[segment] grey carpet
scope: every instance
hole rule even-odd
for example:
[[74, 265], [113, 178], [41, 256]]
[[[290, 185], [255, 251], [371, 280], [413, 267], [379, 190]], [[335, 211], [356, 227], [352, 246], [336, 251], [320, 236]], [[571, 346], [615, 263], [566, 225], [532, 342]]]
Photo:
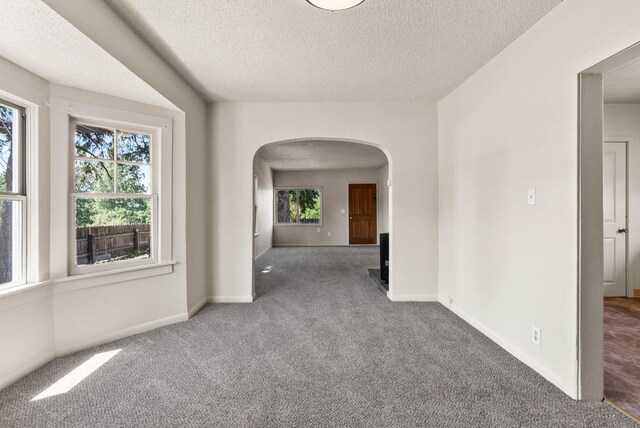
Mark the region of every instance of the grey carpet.
[[[220, 304], [207, 306], [190, 321], [165, 327], [55, 360], [0, 393], [0, 427], [420, 427], [633, 427], [633, 422], [604, 403], [577, 403], [437, 303], [392, 303], [373, 286], [366, 270], [377, 266], [377, 248], [291, 248], [271, 249], [256, 263], [258, 300], [252, 304]], [[96, 353], [121, 348], [120, 353], [68, 393], [30, 403], [31, 398]]]

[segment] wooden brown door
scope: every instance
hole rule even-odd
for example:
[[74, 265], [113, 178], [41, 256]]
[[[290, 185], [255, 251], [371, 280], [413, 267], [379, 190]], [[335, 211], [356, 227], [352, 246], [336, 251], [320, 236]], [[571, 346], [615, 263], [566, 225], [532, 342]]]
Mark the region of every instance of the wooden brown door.
[[376, 184], [349, 184], [349, 244], [377, 244], [377, 213], [376, 190]]

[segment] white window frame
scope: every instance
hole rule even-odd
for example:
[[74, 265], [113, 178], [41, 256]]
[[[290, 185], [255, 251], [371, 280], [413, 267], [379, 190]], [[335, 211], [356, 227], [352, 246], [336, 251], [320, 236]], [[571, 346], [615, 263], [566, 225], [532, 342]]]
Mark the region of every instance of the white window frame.
[[20, 251], [13, 251], [12, 254], [19, 254], [19, 258], [14, 257], [12, 261], [12, 272], [18, 272], [18, 279], [13, 278], [11, 282], [0, 284], [0, 289], [5, 289], [21, 285], [26, 284], [27, 280], [27, 261], [28, 257], [27, 244], [28, 240], [27, 233], [28, 194], [27, 171], [28, 167], [27, 144], [27, 134], [28, 108], [13, 102], [5, 97], [0, 97], [0, 105], [6, 107], [13, 109], [19, 112], [18, 126], [20, 146], [17, 155], [17, 163], [20, 169], [18, 173], [19, 181], [19, 185], [16, 192], [0, 192], [0, 201], [21, 202], [20, 213], [19, 231], [14, 231], [14, 237], [19, 234], [21, 239], [13, 241], [15, 250], [16, 242], [20, 242]]
[[[281, 186], [279, 187], [274, 187], [273, 199], [274, 203], [274, 226], [281, 227], [321, 227], [323, 224], [323, 211], [324, 207], [323, 198], [323, 190], [322, 186]], [[317, 223], [278, 223], [278, 206], [277, 193], [282, 190], [300, 190], [303, 189], [316, 189], [320, 191], [320, 221]]]
[[[100, 272], [118, 271], [138, 267], [148, 267], [162, 264], [171, 261], [171, 176], [171, 155], [172, 131], [167, 119], [138, 115], [128, 118], [126, 113], [122, 112], [111, 117], [98, 118], [76, 114], [69, 117], [69, 203], [68, 207], [69, 233], [68, 255], [70, 275], [75, 276]], [[77, 157], [75, 153], [75, 124], [88, 125], [120, 131], [138, 132], [151, 135], [151, 163], [143, 165], [151, 167], [151, 192], [143, 194], [127, 194], [123, 193], [99, 194], [75, 191], [75, 159], [88, 159], [90, 158]], [[151, 199], [151, 254], [149, 258], [88, 265], [77, 265], [76, 245], [75, 203], [76, 198], [100, 199], [137, 198]], [[114, 142], [114, 160], [106, 160], [116, 163], [117, 141]], [[134, 122], [127, 119], [137, 119], [142, 121]], [[117, 140], [117, 134], [113, 136]]]

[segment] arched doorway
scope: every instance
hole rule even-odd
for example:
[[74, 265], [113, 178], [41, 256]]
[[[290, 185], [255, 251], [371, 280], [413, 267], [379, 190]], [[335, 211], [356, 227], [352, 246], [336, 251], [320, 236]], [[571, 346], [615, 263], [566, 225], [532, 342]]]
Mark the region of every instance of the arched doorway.
[[392, 212], [391, 159], [386, 149], [374, 143], [344, 139], [324, 138], [303, 138], [269, 143], [262, 146], [256, 151], [253, 161], [253, 258], [252, 263], [253, 293], [256, 297], [255, 259], [274, 247], [343, 247], [359, 245], [379, 246], [381, 233], [387, 250], [383, 263], [377, 262], [377, 269], [371, 269], [372, 281], [377, 283], [382, 291], [391, 289], [392, 284], [384, 269], [391, 269], [393, 253], [388, 237], [392, 230]]

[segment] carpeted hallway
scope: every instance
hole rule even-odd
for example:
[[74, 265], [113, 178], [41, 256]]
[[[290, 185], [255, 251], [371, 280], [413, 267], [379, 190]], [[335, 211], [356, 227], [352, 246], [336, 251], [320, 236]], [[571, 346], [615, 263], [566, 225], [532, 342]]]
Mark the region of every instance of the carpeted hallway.
[[[0, 393], [0, 426], [6, 427], [430, 427], [632, 427], [636, 424], [604, 403], [577, 403], [437, 303], [392, 303], [375, 287], [366, 270], [376, 266], [378, 248], [280, 248], [270, 250], [256, 261], [256, 283], [259, 299], [253, 304], [223, 304], [206, 306], [194, 319], [57, 359]], [[123, 350], [67, 393], [35, 401], [29, 401], [54, 382], [97, 353], [119, 349]]]

